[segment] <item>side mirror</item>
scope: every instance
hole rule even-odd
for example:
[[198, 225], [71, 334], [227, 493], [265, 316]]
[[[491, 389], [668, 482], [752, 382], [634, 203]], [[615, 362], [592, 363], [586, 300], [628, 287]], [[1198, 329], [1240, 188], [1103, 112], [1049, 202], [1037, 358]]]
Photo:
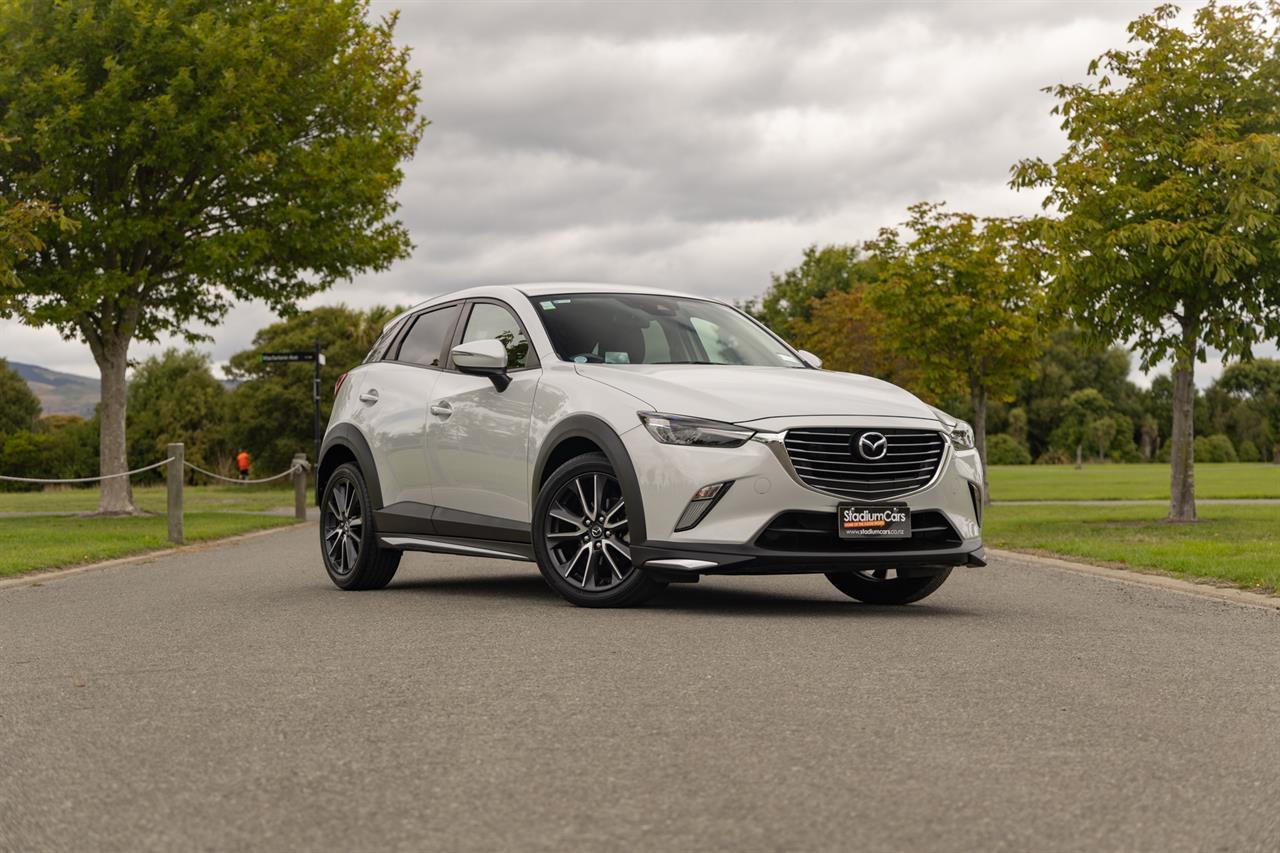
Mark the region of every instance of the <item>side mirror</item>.
[[805, 364], [814, 369], [820, 369], [823, 363], [822, 359], [810, 352], [805, 350], [799, 350], [798, 353]]
[[451, 350], [453, 365], [462, 373], [488, 376], [498, 391], [503, 391], [511, 384], [507, 372], [507, 352], [502, 342], [496, 339], [486, 339], [460, 344]]

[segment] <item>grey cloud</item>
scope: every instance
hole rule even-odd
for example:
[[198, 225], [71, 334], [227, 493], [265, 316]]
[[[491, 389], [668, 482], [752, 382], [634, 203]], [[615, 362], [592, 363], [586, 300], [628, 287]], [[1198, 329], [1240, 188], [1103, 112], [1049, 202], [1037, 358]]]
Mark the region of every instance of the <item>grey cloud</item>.
[[[417, 246], [412, 258], [316, 297], [308, 303], [407, 304], [460, 286], [508, 281], [595, 280], [663, 284], [735, 300], [757, 294], [810, 243], [859, 241], [903, 217], [907, 204], [923, 199], [947, 200], [955, 207], [993, 214], [1035, 211], [1039, 198], [1007, 189], [1007, 169], [1018, 157], [1055, 154], [1063, 144], [1040, 86], [1080, 78], [1090, 57], [1125, 40], [1124, 23], [1154, 3], [955, 2], [407, 2], [374, 2], [375, 15], [402, 8], [397, 38], [413, 47], [414, 64], [423, 72], [423, 113], [432, 120], [400, 192], [401, 212]], [[270, 313], [253, 306], [234, 312], [211, 351], [219, 362], [244, 345]], [[26, 332], [15, 338], [47, 363], [93, 365], [80, 345], [60, 343], [52, 332]]]

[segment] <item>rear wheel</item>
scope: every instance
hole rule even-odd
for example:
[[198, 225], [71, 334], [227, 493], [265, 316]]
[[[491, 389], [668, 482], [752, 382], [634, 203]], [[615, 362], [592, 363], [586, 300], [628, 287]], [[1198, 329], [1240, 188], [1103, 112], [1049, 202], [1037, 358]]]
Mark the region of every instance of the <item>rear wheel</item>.
[[859, 601], [870, 604], [889, 605], [904, 605], [921, 600], [936, 591], [948, 577], [951, 570], [945, 567], [935, 574], [919, 575], [912, 574], [904, 575], [893, 569], [883, 569], [848, 572], [827, 573], [826, 577], [838, 590]]
[[574, 458], [555, 471], [540, 491], [534, 513], [533, 543], [540, 571], [549, 585], [574, 605], [592, 607], [613, 607], [639, 604], [666, 586], [633, 566], [631, 557], [628, 509], [619, 483], [606, 457], [594, 452]]
[[338, 467], [328, 479], [322, 496], [320, 532], [322, 554], [326, 569], [332, 582], [343, 590], [370, 590], [384, 588], [394, 577], [401, 558], [400, 551], [385, 548], [379, 545], [367, 488], [358, 467], [349, 463]]

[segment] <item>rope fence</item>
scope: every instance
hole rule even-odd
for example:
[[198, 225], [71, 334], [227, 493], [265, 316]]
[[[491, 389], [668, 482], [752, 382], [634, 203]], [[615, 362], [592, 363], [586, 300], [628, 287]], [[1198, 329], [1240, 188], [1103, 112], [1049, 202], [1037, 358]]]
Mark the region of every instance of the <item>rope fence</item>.
[[31, 478], [16, 477], [0, 475], [0, 481], [33, 484], [70, 484], [96, 482], [143, 473], [166, 465], [173, 461], [173, 456], [151, 465], [129, 471], [94, 477], [55, 479]]
[[197, 466], [192, 463], [184, 461], [186, 467], [213, 479], [234, 484], [242, 484], [246, 485], [272, 482], [291, 475], [300, 470], [304, 472], [309, 469], [310, 465], [302, 461], [300, 465], [297, 461], [283, 472], [269, 477], [254, 479], [242, 479], [224, 476]]
[[210, 479], [237, 485], [252, 485], [273, 482], [291, 476], [294, 486], [295, 518], [300, 521], [306, 520], [306, 475], [311, 466], [303, 453], [296, 453], [289, 468], [272, 476], [254, 479], [242, 479], [224, 476], [186, 461], [184, 444], [179, 443], [167, 445], [168, 457], [153, 464], [128, 471], [94, 477], [72, 478], [31, 478], [0, 475], [0, 481], [29, 484], [46, 485], [94, 483], [124, 477], [129, 477], [167, 466], [167, 507], [169, 540], [175, 544], [183, 544], [183, 507], [184, 469], [190, 469]]

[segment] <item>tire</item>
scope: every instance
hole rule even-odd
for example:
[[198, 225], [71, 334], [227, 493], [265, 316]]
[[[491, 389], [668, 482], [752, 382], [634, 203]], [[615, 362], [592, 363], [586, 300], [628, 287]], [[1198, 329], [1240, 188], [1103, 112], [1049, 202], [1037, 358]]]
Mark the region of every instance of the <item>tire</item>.
[[621, 607], [639, 605], [667, 585], [633, 566], [630, 556], [630, 543], [625, 504], [618, 481], [606, 457], [598, 452], [578, 456], [559, 467], [544, 484], [535, 503], [533, 519], [533, 544], [539, 570], [550, 587], [571, 603], [583, 607]]
[[394, 578], [402, 555], [400, 551], [382, 547], [379, 543], [367, 487], [359, 468], [348, 462], [335, 469], [326, 484], [321, 501], [320, 540], [322, 557], [327, 573], [334, 584], [345, 591], [383, 589]]
[[881, 570], [861, 572], [834, 572], [826, 574], [827, 579], [839, 590], [850, 597], [867, 604], [884, 605], [904, 605], [924, 599], [938, 589], [945, 582], [951, 571], [949, 567], [930, 575], [887, 578], [888, 570]]

